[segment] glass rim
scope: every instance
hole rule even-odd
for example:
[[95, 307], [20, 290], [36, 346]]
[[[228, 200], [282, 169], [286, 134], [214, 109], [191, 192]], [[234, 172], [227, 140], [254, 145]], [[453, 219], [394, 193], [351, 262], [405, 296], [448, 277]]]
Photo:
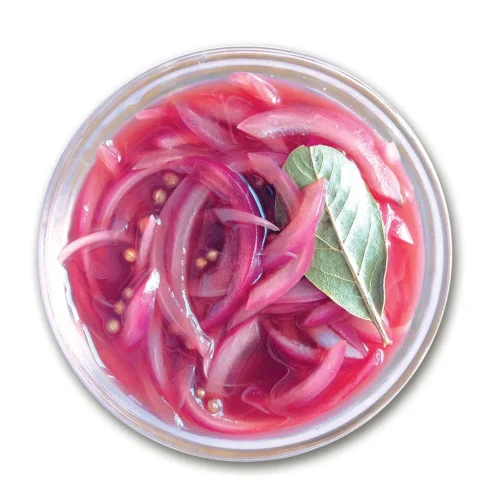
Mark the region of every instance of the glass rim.
[[[38, 234], [38, 258], [39, 284], [44, 305], [51, 329], [63, 353], [74, 372], [97, 401], [120, 420], [141, 434], [163, 445], [199, 457], [236, 461], [253, 461], [268, 460], [293, 456], [328, 444], [350, 433], [378, 414], [403, 388], [418, 368], [429, 349], [436, 335], [444, 313], [451, 283], [452, 263], [452, 240], [450, 218], [443, 191], [434, 167], [425, 149], [413, 131], [398, 111], [374, 90], [360, 80], [332, 64], [315, 57], [284, 49], [257, 45], [249, 46], [229, 45], [190, 53], [164, 62], [146, 71], [121, 87], [94, 110], [75, 133], [62, 154], [51, 177], [43, 204]], [[297, 66], [311, 68], [335, 78], [341, 77], [344, 82], [379, 108], [400, 130], [418, 155], [430, 185], [433, 196], [439, 210], [443, 229], [444, 250], [443, 273], [438, 300], [431, 323], [419, 348], [402, 373], [382, 395], [360, 414], [344, 425], [310, 439], [281, 446], [272, 446], [264, 448], [246, 448], [213, 446], [199, 443], [184, 437], [167, 440], [150, 425], [122, 407], [116, 400], [108, 397], [79, 365], [74, 355], [63, 341], [52, 305], [51, 295], [46, 278], [46, 224], [57, 185], [64, 173], [64, 168], [77, 147], [84, 141], [87, 131], [102, 121], [102, 117], [121, 99], [158, 78], [159, 74], [173, 72], [180, 69], [200, 68], [200, 63], [209, 60], [229, 60], [236, 58], [251, 58], [287, 62]], [[236, 443], [244, 441], [237, 438], [231, 441]]]

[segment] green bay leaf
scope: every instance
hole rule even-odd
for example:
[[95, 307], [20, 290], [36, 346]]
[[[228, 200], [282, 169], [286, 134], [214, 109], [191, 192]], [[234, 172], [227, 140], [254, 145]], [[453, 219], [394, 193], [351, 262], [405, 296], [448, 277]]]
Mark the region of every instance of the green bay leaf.
[[[283, 168], [300, 188], [321, 178], [326, 180], [326, 195], [325, 208], [316, 232], [316, 245], [312, 263], [306, 274], [307, 278], [335, 302], [355, 316], [372, 321], [377, 328], [385, 345], [390, 343], [384, 328], [382, 320], [385, 298], [385, 277], [387, 266], [387, 244], [380, 211], [378, 206], [364, 182], [356, 165], [338, 150], [327, 146], [316, 146], [310, 147], [300, 146], [290, 154]], [[279, 216], [283, 220], [283, 212], [279, 213], [279, 201], [277, 207]]]

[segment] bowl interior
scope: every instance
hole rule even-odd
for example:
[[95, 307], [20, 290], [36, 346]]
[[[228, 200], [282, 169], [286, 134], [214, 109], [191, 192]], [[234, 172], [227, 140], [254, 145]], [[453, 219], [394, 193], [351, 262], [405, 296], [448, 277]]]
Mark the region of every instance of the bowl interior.
[[[358, 427], [378, 412], [397, 394], [417, 368], [430, 345], [439, 325], [447, 298], [451, 269], [451, 236], [446, 204], [435, 172], [425, 151], [406, 123], [392, 107], [365, 85], [333, 66], [318, 60], [283, 50], [235, 47], [218, 49], [192, 54], [160, 65], [127, 84], [98, 108], [79, 129], [61, 157], [49, 186], [42, 214], [39, 243], [39, 266], [42, 294], [53, 332], [73, 369], [94, 396], [117, 417], [141, 433], [165, 445], [194, 455], [231, 460], [256, 460], [283, 457], [307, 451], [337, 439]], [[405, 169], [414, 187], [422, 221], [425, 252], [425, 272], [420, 300], [408, 335], [373, 382], [360, 393], [327, 415], [300, 428], [252, 438], [240, 437], [233, 439], [203, 435], [171, 427], [149, 413], [108, 376], [92, 347], [87, 332], [74, 322], [79, 317], [72, 304], [65, 269], [57, 263], [57, 255], [66, 242], [73, 205], [87, 173], [91, 167], [97, 145], [110, 137], [139, 110], [150, 105], [168, 93], [200, 81], [221, 77], [235, 71], [250, 71], [281, 78], [305, 86], [334, 98], [361, 116], [383, 137], [396, 143], [401, 154]]]

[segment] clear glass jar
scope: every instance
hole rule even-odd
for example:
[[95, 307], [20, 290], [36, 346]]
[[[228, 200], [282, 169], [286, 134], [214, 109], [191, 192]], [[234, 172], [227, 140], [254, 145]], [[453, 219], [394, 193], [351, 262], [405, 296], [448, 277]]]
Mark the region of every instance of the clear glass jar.
[[[42, 211], [38, 249], [40, 284], [47, 314], [55, 337], [74, 371], [97, 400], [118, 418], [140, 433], [164, 445], [193, 455], [224, 460], [249, 461], [272, 459], [299, 454], [330, 443], [351, 432], [373, 417], [395, 397], [416, 370], [429, 348], [436, 333], [445, 308], [451, 278], [451, 232], [446, 204], [436, 173], [426, 152], [406, 122], [387, 102], [363, 83], [328, 63], [305, 55], [276, 49], [256, 47], [224, 47], [187, 55], [165, 63], [143, 74], [124, 86], [94, 111], [73, 137], [58, 163], [49, 186]], [[359, 115], [383, 137], [396, 143], [419, 202], [425, 249], [425, 273], [419, 304], [407, 337], [369, 386], [330, 413], [299, 428], [281, 431], [262, 437], [216, 437], [178, 429], [161, 421], [149, 413], [136, 401], [127, 396], [113, 378], [109, 377], [93, 356], [84, 332], [75, 323], [75, 312], [68, 304], [66, 270], [57, 262], [57, 255], [66, 243], [73, 205], [87, 173], [91, 167], [97, 146], [110, 137], [141, 109], [147, 107], [168, 93], [205, 80], [222, 77], [236, 71], [248, 71], [273, 76], [305, 86], [335, 98]]]

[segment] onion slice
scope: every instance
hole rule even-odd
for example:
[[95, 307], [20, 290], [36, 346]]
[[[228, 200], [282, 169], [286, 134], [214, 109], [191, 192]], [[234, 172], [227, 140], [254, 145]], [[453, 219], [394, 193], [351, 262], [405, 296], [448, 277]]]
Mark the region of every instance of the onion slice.
[[200, 139], [192, 133], [186, 132], [169, 132], [171, 133], [162, 134], [155, 138], [155, 143], [158, 148], [170, 150], [177, 147], [181, 146], [192, 145], [200, 145], [201, 143]]
[[302, 327], [306, 328], [325, 325], [334, 321], [343, 319], [348, 317], [348, 313], [333, 301], [329, 300], [328, 302], [319, 305], [302, 320], [300, 324]]
[[238, 72], [230, 75], [230, 80], [234, 83], [242, 88], [255, 98], [268, 104], [275, 105], [280, 103], [281, 99], [277, 89], [263, 78], [252, 73], [246, 72]]
[[[163, 312], [167, 317], [177, 328], [188, 343], [198, 350], [202, 356], [208, 355], [212, 347], [212, 343], [209, 337], [204, 333], [191, 309], [187, 291], [187, 267], [190, 263], [190, 255], [189, 251], [195, 228], [196, 216], [203, 208], [208, 198], [209, 192], [206, 188], [186, 178], [180, 184], [164, 206], [160, 214], [161, 225], [157, 233], [156, 241], [151, 256], [151, 265], [163, 273], [165, 278], [160, 285], [158, 293], [159, 304]], [[166, 244], [167, 234], [171, 236], [170, 243]]]
[[268, 272], [265, 276], [258, 281], [250, 292], [246, 307], [246, 311], [254, 313], [274, 303], [294, 286], [303, 276], [311, 264], [314, 252], [314, 242], [307, 243], [299, 256], [283, 266], [273, 271]]
[[81, 237], [65, 246], [58, 256], [58, 262], [63, 263], [75, 253], [85, 248], [90, 247], [102, 246], [121, 242], [126, 243], [133, 243], [133, 237], [128, 233], [122, 231], [124, 230], [101, 230]]
[[150, 175], [156, 173], [160, 170], [165, 169], [165, 165], [172, 160], [178, 160], [186, 157], [193, 156], [213, 157], [215, 155], [206, 148], [193, 145], [180, 145], [167, 150], [153, 151], [149, 153], [142, 155], [136, 162], [132, 162], [132, 170], [143, 170], [152, 169]]
[[252, 153], [248, 153], [248, 166], [249, 172], [261, 177], [269, 184], [273, 186], [277, 195], [283, 204], [288, 217], [292, 217], [297, 212], [300, 201], [300, 190], [290, 177], [284, 172], [272, 158], [262, 154]]
[[398, 216], [390, 205], [391, 204], [378, 204], [381, 212], [387, 238], [394, 238], [410, 244], [414, 243], [412, 236], [408, 227], [401, 217]]
[[297, 135], [311, 135], [321, 137], [334, 144], [352, 158], [359, 168], [363, 177], [371, 189], [380, 196], [399, 204], [403, 203], [400, 184], [391, 167], [392, 163], [388, 163], [386, 157], [393, 162], [393, 155], [382, 155], [380, 151], [385, 149], [386, 143], [379, 137], [361, 120], [348, 115], [344, 110], [324, 110], [310, 106], [292, 106], [269, 111], [252, 116], [238, 125], [239, 129], [256, 138], [264, 140]]
[[354, 391], [373, 374], [377, 367], [383, 363], [384, 357], [384, 351], [381, 349], [377, 349], [366, 360], [364, 366], [351, 378], [342, 385], [337, 392], [333, 394], [329, 400], [317, 407], [315, 414], [322, 414], [334, 407], [341, 402], [348, 396], [352, 395], [353, 391]]
[[149, 120], [155, 120], [159, 118], [163, 118], [171, 116], [171, 111], [165, 107], [158, 107], [154, 108], [145, 109], [140, 111], [135, 114], [135, 119], [140, 121]]
[[164, 342], [164, 332], [162, 331], [161, 322], [155, 314], [148, 335], [147, 347], [149, 364], [153, 378], [161, 390], [164, 390], [167, 385], [168, 379], [168, 373], [166, 364]]
[[145, 337], [151, 325], [153, 319], [156, 294], [160, 281], [160, 274], [157, 269], [153, 270], [143, 284], [139, 288], [133, 296], [125, 311], [125, 319], [121, 339], [126, 347], [132, 347]]
[[270, 272], [257, 283], [250, 293], [246, 308], [250, 310], [260, 309], [274, 302], [291, 289], [303, 276], [311, 264], [314, 251], [316, 228], [321, 216], [324, 202], [325, 192], [324, 180], [322, 179], [308, 185], [304, 189], [303, 200], [296, 217], [304, 221], [307, 215], [307, 232], [303, 234], [301, 255], [282, 267]]
[[319, 361], [321, 357], [321, 351], [317, 348], [315, 348], [300, 341], [295, 326], [289, 322], [284, 321], [280, 321], [278, 330], [268, 318], [261, 321], [263, 327], [281, 353], [285, 354], [288, 357], [301, 362], [311, 363], [315, 363]]
[[101, 161], [102, 163], [109, 171], [114, 177], [118, 177], [121, 172], [121, 168], [120, 163], [121, 159], [121, 155], [118, 149], [113, 145], [111, 140], [111, 144], [103, 143], [98, 146], [96, 153], [96, 161]]
[[139, 269], [143, 269], [147, 265], [149, 258], [153, 242], [156, 229], [158, 225], [155, 216], [151, 215], [148, 220], [145, 226], [137, 254], [137, 265]]
[[278, 301], [266, 307], [262, 310], [262, 314], [268, 314], [280, 316], [281, 315], [288, 315], [292, 314], [294, 315], [304, 311], [310, 310], [311, 306], [311, 303], [304, 302], [288, 303], [278, 303]]
[[234, 236], [232, 229], [226, 228], [225, 233], [224, 243], [215, 267], [212, 269], [203, 273], [200, 278], [199, 287], [193, 289], [192, 294], [202, 297], [215, 296], [219, 295], [222, 296], [228, 294], [228, 287], [232, 277], [232, 271], [238, 255], [238, 242]]
[[217, 208], [212, 210], [214, 213], [221, 222], [226, 224], [229, 223], [252, 224], [264, 227], [273, 231], [277, 231], [281, 230], [278, 227], [267, 220], [250, 213], [235, 209], [227, 208]]
[[323, 326], [324, 327], [318, 327], [307, 330], [307, 332], [317, 345], [325, 349], [330, 349], [338, 343], [343, 341], [347, 344], [344, 357], [352, 359], [363, 359], [366, 355], [368, 351], [365, 345], [360, 340], [356, 341], [354, 337], [348, 336], [349, 340], [343, 340], [343, 337], [332, 328]]
[[315, 232], [320, 218], [323, 212], [325, 189], [325, 185], [323, 180], [313, 182], [304, 188], [303, 200], [300, 209], [281, 233], [271, 242], [265, 247], [262, 258], [262, 265], [264, 269], [273, 268], [280, 263], [281, 256], [291, 253], [298, 253], [298, 250], [303, 246], [304, 242], [315, 238]]
[[267, 394], [261, 389], [254, 385], [250, 385], [242, 392], [241, 397], [242, 401], [252, 407], [257, 409], [263, 413], [268, 414], [272, 413], [269, 407], [269, 399]]
[[361, 339], [357, 331], [353, 326], [346, 322], [336, 322], [328, 326], [335, 332], [338, 336], [346, 341], [350, 347], [351, 347], [360, 354], [360, 357], [366, 357], [368, 353], [368, 349]]
[[[275, 416], [258, 419], [250, 419], [240, 420], [227, 417], [224, 413], [223, 409], [215, 414], [209, 413], [204, 407], [204, 400], [196, 397], [192, 385], [193, 377], [187, 377], [184, 373], [181, 382], [182, 391], [188, 388], [185, 392], [187, 396], [183, 404], [182, 408], [187, 418], [199, 426], [212, 431], [227, 434], [242, 434], [252, 436], [256, 433], [270, 430], [279, 426], [285, 422], [284, 418]], [[185, 372], [189, 374], [192, 372]]]
[[[233, 269], [227, 295], [211, 307], [203, 324], [204, 329], [209, 330], [219, 327], [228, 319], [235, 307], [241, 300], [256, 277], [259, 264], [258, 252], [262, 241], [262, 229], [252, 225], [241, 225], [234, 228], [232, 237], [235, 238], [235, 251], [236, 255], [231, 267]], [[242, 179], [225, 165], [202, 158], [187, 158], [180, 162], [176, 161], [169, 164], [175, 168], [186, 168], [194, 170], [193, 179], [199, 180], [223, 201], [235, 208], [248, 212], [253, 212], [257, 210], [250, 191]]]
[[260, 340], [260, 330], [258, 322], [253, 318], [237, 326], [237, 327], [228, 333], [215, 353], [208, 374], [206, 388], [207, 393], [214, 396], [222, 396], [224, 387], [230, 377], [231, 373], [241, 371], [241, 366], [244, 362], [255, 350]]
[[291, 409], [301, 407], [320, 394], [327, 388], [334, 379], [343, 361], [346, 349], [346, 342], [342, 340], [334, 345], [326, 354], [320, 363], [307, 378], [282, 395], [274, 395], [275, 389], [272, 390], [269, 403], [270, 409], [276, 413], [285, 413]]
[[212, 148], [222, 152], [234, 149], [236, 145], [233, 135], [225, 128], [220, 125], [215, 121], [210, 119], [179, 103], [175, 103], [175, 107], [181, 119], [188, 128], [203, 142]]
[[236, 126], [244, 120], [255, 114], [256, 111], [251, 103], [246, 99], [237, 95], [231, 94], [220, 94], [216, 95], [204, 95], [202, 99], [197, 101], [194, 105], [200, 114], [211, 117], [220, 122], [226, 123], [231, 126]]
[[279, 304], [309, 303], [323, 300], [329, 298], [324, 293], [309, 282], [306, 278], [302, 278], [296, 285], [274, 303]]

